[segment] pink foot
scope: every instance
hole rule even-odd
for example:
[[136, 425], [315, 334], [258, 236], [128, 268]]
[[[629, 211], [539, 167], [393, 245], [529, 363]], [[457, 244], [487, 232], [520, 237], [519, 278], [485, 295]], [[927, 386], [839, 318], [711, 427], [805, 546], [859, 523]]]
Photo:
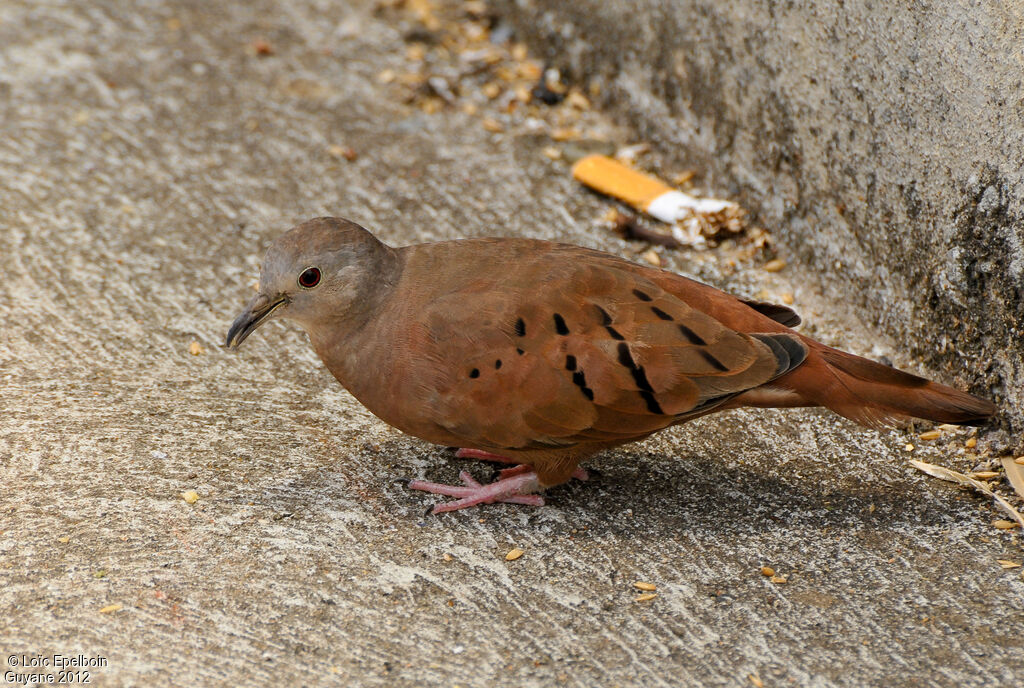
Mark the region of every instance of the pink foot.
[[511, 471], [517, 471], [514, 475], [503, 477], [489, 485], [482, 485], [466, 471], [460, 472], [460, 478], [466, 486], [448, 485], [418, 480], [410, 481], [408, 488], [460, 498], [454, 501], [435, 505], [432, 510], [433, 514], [457, 510], [480, 504], [499, 502], [543, 506], [544, 502], [543, 497], [529, 492], [538, 488], [536, 475], [528, 467], [522, 472], [518, 466]]
[[[519, 462], [515, 459], [482, 450], [467, 448], [461, 448], [456, 451], [455, 458], [469, 458], [502, 463], [517, 463]], [[577, 467], [570, 477], [583, 481], [589, 480], [589, 475], [587, 471], [581, 467]], [[506, 471], [514, 470], [516, 469], [505, 469], [499, 472], [499, 477], [505, 477]], [[519, 469], [527, 464], [519, 464]], [[508, 475], [515, 475], [513, 472]]]

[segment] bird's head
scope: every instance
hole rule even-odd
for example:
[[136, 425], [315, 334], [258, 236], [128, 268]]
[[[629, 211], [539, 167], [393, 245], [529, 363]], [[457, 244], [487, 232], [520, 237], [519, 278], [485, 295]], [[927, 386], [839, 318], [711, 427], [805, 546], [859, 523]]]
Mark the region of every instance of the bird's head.
[[340, 320], [366, 308], [366, 293], [373, 283], [384, 277], [392, 251], [359, 225], [340, 218], [317, 218], [296, 226], [277, 239], [269, 248], [263, 261], [258, 291], [231, 325], [226, 340], [226, 348], [236, 348], [258, 327], [271, 318], [282, 317], [295, 321], [310, 332], [316, 324]]

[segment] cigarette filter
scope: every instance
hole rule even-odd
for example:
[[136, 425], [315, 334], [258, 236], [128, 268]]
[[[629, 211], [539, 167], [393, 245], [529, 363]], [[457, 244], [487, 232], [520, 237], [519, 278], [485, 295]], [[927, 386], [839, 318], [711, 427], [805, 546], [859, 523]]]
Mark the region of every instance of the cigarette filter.
[[609, 157], [595, 154], [579, 159], [572, 168], [574, 178], [599, 192], [612, 196], [661, 221], [671, 224], [695, 214], [715, 214], [732, 207], [732, 203], [716, 199], [699, 199], [671, 187], [657, 178], [637, 171]]

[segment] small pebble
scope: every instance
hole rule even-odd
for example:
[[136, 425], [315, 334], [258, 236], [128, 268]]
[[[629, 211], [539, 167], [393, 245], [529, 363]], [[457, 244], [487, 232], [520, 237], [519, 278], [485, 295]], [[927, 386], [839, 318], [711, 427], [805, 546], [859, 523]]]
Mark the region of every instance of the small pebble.
[[915, 446], [911, 443], [909, 443], [905, 445], [904, 450], [909, 452], [915, 450]]

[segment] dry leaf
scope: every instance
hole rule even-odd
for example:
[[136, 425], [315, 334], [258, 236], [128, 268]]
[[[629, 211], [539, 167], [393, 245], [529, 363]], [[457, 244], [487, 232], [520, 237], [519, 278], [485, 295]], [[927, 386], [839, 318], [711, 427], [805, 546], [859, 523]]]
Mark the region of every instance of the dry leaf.
[[1024, 498], [1024, 466], [1018, 463], [1019, 459], [1013, 459], [1007, 456], [1002, 458], [1002, 464], [1005, 470], [1007, 478], [1013, 488], [1019, 497]]
[[[999, 495], [993, 492], [988, 484], [947, 468], [919, 461], [911, 460], [911, 465], [934, 477], [957, 483], [964, 486], [972, 487], [994, 498], [998, 506], [1013, 518], [1015, 522], [1009, 521], [1002, 521], [1002, 523], [1011, 523], [1009, 527], [1024, 526], [1024, 518], [1012, 505]], [[1005, 528], [1004, 526], [996, 525], [997, 528]]]

